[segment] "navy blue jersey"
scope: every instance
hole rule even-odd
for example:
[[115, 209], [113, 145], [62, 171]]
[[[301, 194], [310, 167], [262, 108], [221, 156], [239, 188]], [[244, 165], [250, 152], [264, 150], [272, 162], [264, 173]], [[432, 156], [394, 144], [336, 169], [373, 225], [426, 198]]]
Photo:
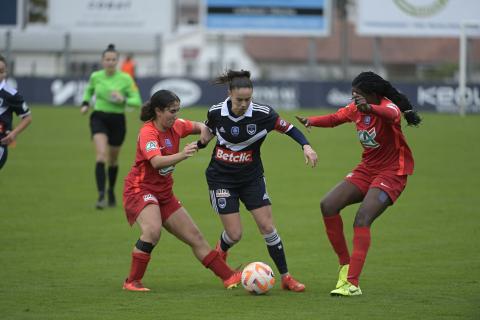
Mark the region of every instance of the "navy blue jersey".
[[211, 107], [208, 112], [206, 124], [209, 129], [217, 138], [216, 146], [213, 150], [212, 157], [206, 172], [207, 180], [210, 182], [226, 183], [232, 185], [237, 185], [247, 181], [261, 177], [264, 171], [262, 165], [260, 148], [268, 133], [274, 129], [283, 133], [288, 132], [293, 126], [285, 120], [281, 119], [274, 109], [269, 106], [251, 102], [245, 114], [238, 117], [231, 112], [231, 102], [229, 97], [223, 102]]
[[18, 116], [22, 118], [28, 115], [31, 113], [29, 109], [22, 96], [18, 92], [17, 90], [7, 84], [4, 79], [0, 84], [0, 138], [6, 137], [6, 132], [12, 130], [12, 125], [13, 111]]

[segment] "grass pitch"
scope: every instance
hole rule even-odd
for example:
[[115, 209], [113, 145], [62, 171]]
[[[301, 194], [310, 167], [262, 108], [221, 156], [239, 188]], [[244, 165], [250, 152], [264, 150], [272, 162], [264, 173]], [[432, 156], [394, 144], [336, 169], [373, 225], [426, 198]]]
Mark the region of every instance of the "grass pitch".
[[[361, 280], [364, 296], [353, 298], [332, 298], [328, 294], [336, 282], [337, 261], [326, 237], [319, 209], [319, 201], [360, 159], [361, 150], [352, 124], [330, 129], [315, 128], [307, 135], [319, 156], [319, 166], [314, 169], [305, 166], [301, 149], [289, 137], [276, 133], [269, 134], [262, 151], [269, 193], [272, 199], [275, 222], [286, 248], [290, 272], [307, 285], [306, 293], [300, 294], [282, 291], [278, 283], [267, 296], [252, 296], [242, 289], [226, 291], [218, 280], [194, 258], [188, 247], [164, 231], [155, 251], [143, 282], [153, 290], [148, 293], [125, 292], [120, 287], [129, 270], [131, 249], [139, 235], [138, 228], [128, 226], [121, 207], [99, 211], [93, 209], [96, 196], [94, 177], [94, 153], [88, 130], [88, 117], [79, 115], [78, 108], [33, 106], [33, 124], [19, 138], [16, 147], [11, 149], [7, 164], [0, 172], [0, 241], [0, 319], [7, 319], [292, 319], [339, 319], [348, 317], [362, 319], [480, 319], [480, 222], [478, 204], [480, 185], [480, 116], [461, 118], [456, 115], [424, 114], [424, 125], [419, 128], [405, 128], [404, 132], [415, 156], [416, 170], [400, 199], [379, 218], [372, 227], [372, 243]], [[213, 247], [222, 229], [220, 222], [210, 207], [204, 172], [210, 157], [211, 146], [178, 165], [175, 174], [175, 191]], [[242, 208], [244, 235], [242, 241], [231, 250], [229, 261], [232, 266], [253, 261], [264, 261], [273, 267], [263, 241], [248, 213]], [[137, 110], [128, 114], [128, 134], [120, 159], [119, 181], [116, 192], [120, 200], [123, 180], [134, 159], [137, 130], [140, 126]], [[194, 120], [204, 120], [206, 108], [182, 109], [182, 117]], [[356, 205], [343, 211], [347, 237], [351, 243], [351, 228]], [[325, 112], [320, 110], [300, 110], [294, 114], [309, 115]], [[283, 117], [293, 122], [294, 113], [279, 111]], [[196, 140], [190, 136], [184, 142]]]

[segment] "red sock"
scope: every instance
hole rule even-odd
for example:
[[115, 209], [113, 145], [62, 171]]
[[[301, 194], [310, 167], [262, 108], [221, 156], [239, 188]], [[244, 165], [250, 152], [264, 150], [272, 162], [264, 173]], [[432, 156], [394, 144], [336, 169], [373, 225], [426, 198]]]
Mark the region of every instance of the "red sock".
[[145, 253], [141, 252], [132, 252], [132, 259], [130, 273], [128, 277], [127, 282], [130, 282], [136, 280], [141, 280], [143, 277], [150, 259], [150, 254]]
[[350, 257], [348, 249], [343, 231], [343, 222], [340, 214], [337, 214], [333, 216], [325, 216], [323, 217], [327, 235], [331, 244], [339, 259], [339, 264], [341, 265], [350, 264]]
[[348, 275], [347, 278], [349, 282], [358, 287], [359, 277], [363, 267], [367, 254], [370, 244], [371, 237], [370, 234], [370, 227], [354, 227], [353, 246], [353, 252], [351, 258]]
[[223, 280], [225, 280], [232, 276], [234, 272], [225, 262], [220, 256], [218, 251], [212, 249], [202, 261], [202, 263], [205, 267], [210, 269], [216, 275]]

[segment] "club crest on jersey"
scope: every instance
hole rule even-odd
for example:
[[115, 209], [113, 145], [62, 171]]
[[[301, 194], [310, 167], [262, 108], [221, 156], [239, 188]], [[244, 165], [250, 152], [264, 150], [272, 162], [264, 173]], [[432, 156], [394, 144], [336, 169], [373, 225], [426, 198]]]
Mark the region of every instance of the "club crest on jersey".
[[223, 209], [225, 208], [227, 203], [226, 204], [226, 199], [224, 198], [218, 198], [217, 201], [219, 207]]
[[363, 117], [363, 121], [365, 125], [369, 125], [371, 121], [371, 116], [369, 115], [367, 115]]
[[377, 148], [381, 145], [379, 143], [375, 141], [376, 133], [375, 128], [373, 128], [369, 130], [362, 130], [358, 131], [358, 136], [361, 143], [364, 147], [369, 148]]
[[167, 138], [163, 141], [165, 141], [165, 146], [168, 148], [172, 148], [173, 146], [172, 141], [171, 143], [170, 139]]
[[231, 132], [232, 136], [238, 136], [240, 131], [239, 127], [238, 126], [234, 126], [231, 128]]
[[254, 135], [256, 133], [257, 129], [256, 124], [248, 124], [246, 128], [248, 134], [250, 135]]
[[157, 141], [148, 141], [145, 148], [146, 152], [150, 152], [150, 151], [158, 149]]

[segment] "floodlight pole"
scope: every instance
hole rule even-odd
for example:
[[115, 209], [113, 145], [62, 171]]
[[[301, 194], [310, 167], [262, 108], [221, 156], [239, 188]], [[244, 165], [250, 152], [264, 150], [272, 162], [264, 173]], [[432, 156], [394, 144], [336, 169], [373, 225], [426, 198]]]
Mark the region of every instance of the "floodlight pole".
[[308, 76], [310, 80], [315, 80], [315, 77], [317, 69], [317, 51], [316, 40], [312, 35], [309, 39], [308, 52], [308, 68], [309, 72]]
[[465, 116], [467, 112], [467, 101], [466, 97], [467, 91], [467, 53], [468, 39], [467, 32], [468, 30], [472, 31], [476, 28], [476, 32], [473, 35], [478, 37], [480, 29], [480, 21], [476, 20], [462, 21], [460, 23], [459, 56], [459, 113], [461, 116]]
[[159, 77], [161, 76], [161, 72], [162, 50], [163, 49], [162, 44], [163, 39], [162, 38], [162, 34], [158, 33], [154, 35], [154, 44], [155, 42], [154, 51], [154, 57], [155, 64], [154, 62], [155, 68], [155, 76]]
[[466, 115], [466, 96], [465, 98], [466, 90], [466, 75], [467, 45], [466, 22], [461, 22], [460, 35], [460, 41], [459, 45], [460, 49], [459, 56], [459, 113], [462, 117]]
[[377, 74], [381, 74], [381, 69], [382, 64], [381, 59], [381, 39], [379, 36], [375, 36], [373, 40], [373, 61], [374, 69]]
[[219, 33], [217, 39], [217, 52], [218, 56], [217, 69], [219, 74], [222, 74], [224, 71], [225, 50], [225, 36], [223, 33]]
[[12, 60], [11, 54], [12, 50], [12, 34], [11, 30], [7, 30], [6, 32], [5, 43], [5, 58], [7, 62], [7, 64], [10, 64], [11, 66]]
[[71, 35], [68, 31], [64, 36], [64, 47], [63, 51], [64, 59], [64, 75], [68, 77], [69, 76], [71, 76], [71, 65], [70, 67], [71, 59]]

